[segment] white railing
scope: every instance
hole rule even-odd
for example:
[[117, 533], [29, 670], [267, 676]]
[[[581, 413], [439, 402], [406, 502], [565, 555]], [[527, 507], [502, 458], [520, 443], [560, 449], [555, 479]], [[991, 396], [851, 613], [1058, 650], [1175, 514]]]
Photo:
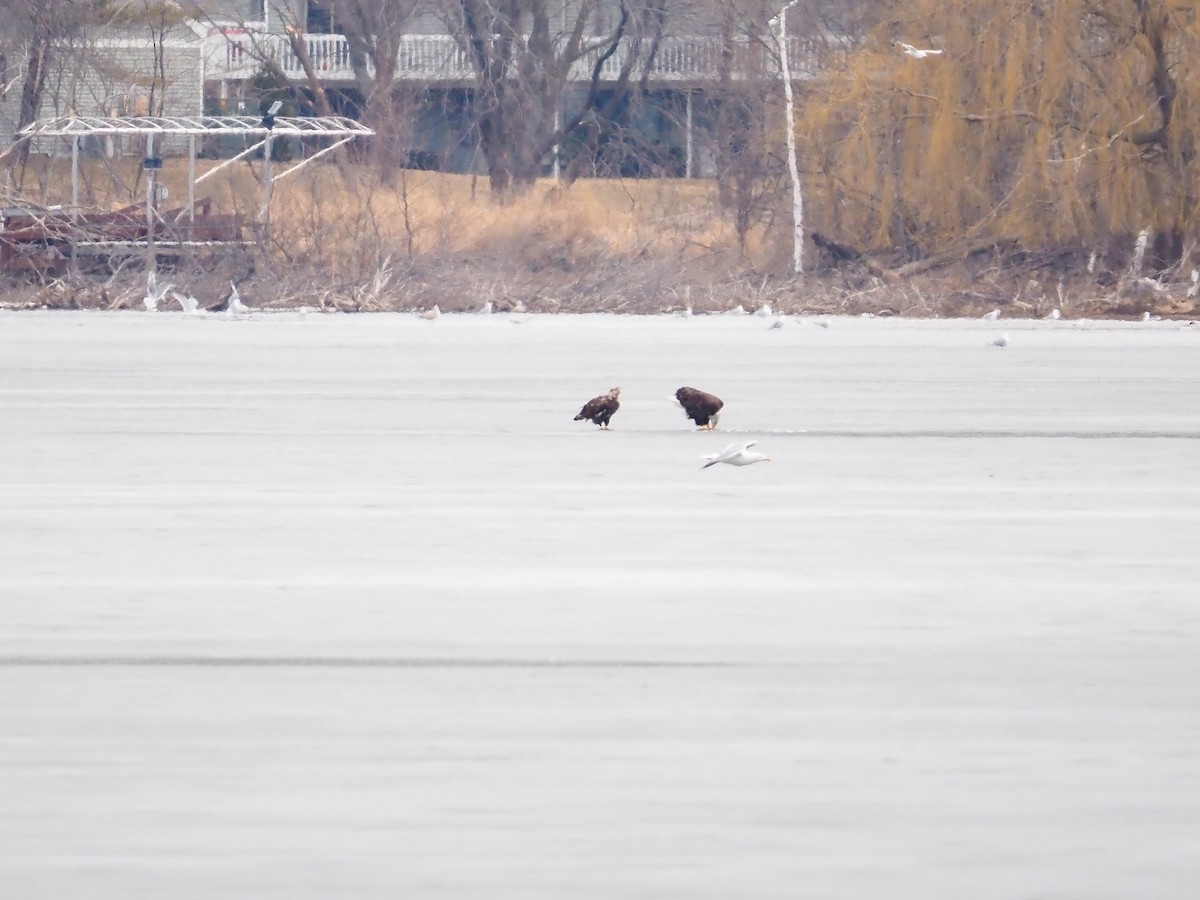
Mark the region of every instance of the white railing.
[[[315, 75], [319, 78], [353, 77], [353, 72], [348, 41], [340, 35], [306, 35], [304, 41], [307, 55], [310, 61]], [[289, 43], [281, 41], [282, 57], [279, 61], [286, 75], [290, 78], [305, 78], [305, 72], [300, 60]]]
[[[778, 76], [777, 61], [766, 48], [745, 44], [736, 47], [727, 57], [716, 40], [702, 37], [686, 38], [664, 38], [658, 49], [649, 79], [656, 82], [678, 82], [717, 81], [726, 76], [734, 81]], [[257, 33], [234, 32], [207, 37], [205, 47], [205, 79], [239, 80], [252, 77], [261, 68], [260, 57], [273, 59], [289, 79], [303, 80], [307, 77], [301, 60], [282, 36]], [[401, 80], [463, 82], [475, 78], [475, 70], [467, 53], [455, 39], [448, 35], [410, 35], [402, 38], [398, 52], [397, 78]], [[348, 41], [343, 35], [316, 34], [304, 36], [304, 46], [316, 78], [326, 81], [351, 81], [355, 78]], [[814, 41], [798, 38], [791, 40], [791, 63], [794, 78], [811, 78], [815, 74], [818, 47]], [[588, 81], [600, 50], [594, 50], [572, 65], [568, 78], [574, 81]], [[608, 82], [618, 78], [623, 64], [622, 48], [607, 59], [601, 68], [601, 79]], [[632, 76], [639, 79], [643, 73], [640, 65], [635, 67]]]

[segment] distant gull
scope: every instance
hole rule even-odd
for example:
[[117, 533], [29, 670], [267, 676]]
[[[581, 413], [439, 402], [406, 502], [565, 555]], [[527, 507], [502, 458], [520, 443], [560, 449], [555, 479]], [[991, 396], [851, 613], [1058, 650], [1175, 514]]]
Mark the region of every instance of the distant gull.
[[773, 314], [771, 306], [768, 303], [764, 302], [755, 313], [755, 315], [761, 318], [770, 318]]
[[909, 44], [897, 40], [897, 45], [901, 48], [906, 55], [916, 59], [922, 59], [929, 56], [942, 54], [945, 51], [941, 49], [919, 49]]
[[769, 326], [768, 330], [773, 330], [782, 329], [788, 322], [787, 316], [780, 316], [773, 321]]
[[1054, 308], [1043, 318], [1050, 320], [1059, 320], [1061, 317], [1061, 313], [1058, 308]]
[[204, 314], [205, 310], [200, 307], [199, 302], [196, 298], [190, 295], [185, 296], [176, 291], [172, 291], [172, 296], [180, 305], [183, 312], [190, 315]]
[[244, 314], [250, 312], [249, 308], [242, 302], [239, 292], [235, 283], [231, 279], [231, 292], [226, 311], [228, 316], [234, 316]]
[[493, 313], [493, 301], [488, 301], [478, 310], [479, 314], [489, 315]]
[[991, 342], [991, 346], [1003, 348], [1008, 345], [1009, 341], [1007, 334], [1002, 334]]
[[981, 318], [988, 321], [997, 321], [1001, 315], [1001, 310], [998, 308], [994, 308], [991, 312], [984, 314]]
[[428, 320], [436, 320], [441, 314], [439, 306], [436, 304], [430, 309], [420, 313], [421, 318]]
[[770, 461], [770, 458], [759, 452], [748, 449], [758, 444], [755, 440], [741, 444], [731, 444], [719, 453], [702, 456], [707, 461], [702, 468], [706, 468], [721, 463], [737, 466], [744, 466], [765, 461]]
[[615, 386], [608, 393], [593, 398], [583, 405], [579, 413], [574, 418], [574, 422], [586, 419], [591, 421], [602, 429], [607, 429], [612, 416], [617, 412], [620, 406], [619, 400], [620, 388]]
[[159, 303], [164, 299], [167, 293], [173, 286], [173, 284], [168, 284], [160, 290], [157, 284], [156, 271], [152, 270], [147, 273], [147, 293], [143, 300], [145, 308], [149, 311], [156, 311]]
[[692, 308], [689, 304], [685, 309], [676, 311], [674, 315], [685, 318], [689, 318], [693, 317], [693, 312]]
[[746, 315], [747, 313], [741, 304], [739, 304], [734, 307], [724, 312], [725, 315]]

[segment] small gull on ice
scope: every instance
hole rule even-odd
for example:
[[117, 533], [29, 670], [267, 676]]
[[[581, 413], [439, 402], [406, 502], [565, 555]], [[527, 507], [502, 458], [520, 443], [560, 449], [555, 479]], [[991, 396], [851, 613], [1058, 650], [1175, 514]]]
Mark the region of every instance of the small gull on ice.
[[1003, 348], [1008, 345], [1009, 341], [1007, 334], [1002, 334], [991, 342], [991, 346]]
[[988, 321], [997, 321], [1001, 315], [1001, 310], [998, 308], [994, 308], [991, 312], [984, 314], [981, 318]]
[[757, 309], [755, 315], [761, 318], [770, 318], [773, 314], [771, 306], [765, 302]]
[[149, 311], [156, 311], [159, 303], [164, 299], [167, 292], [173, 288], [173, 284], [169, 283], [160, 290], [157, 284], [156, 272], [152, 270], [147, 273], [147, 293], [143, 300], [145, 308]]
[[1061, 313], [1058, 308], [1054, 308], [1043, 318], [1050, 320], [1059, 320], [1061, 317]]
[[250, 312], [249, 308], [242, 301], [236, 285], [233, 281], [230, 281], [231, 287], [231, 294], [229, 298], [226, 311], [228, 316], [234, 316], [244, 314]]
[[421, 318], [432, 321], [437, 319], [441, 314], [439, 306], [436, 304], [430, 309], [420, 313]]
[[736, 443], [728, 445], [721, 453], [705, 455], [701, 458], [707, 460], [702, 469], [721, 463], [737, 466], [744, 466], [771, 460], [760, 452], [748, 449], [758, 444], [755, 440], [740, 444]]
[[493, 302], [489, 300], [482, 306], [478, 312], [485, 315], [492, 314], [493, 310]]

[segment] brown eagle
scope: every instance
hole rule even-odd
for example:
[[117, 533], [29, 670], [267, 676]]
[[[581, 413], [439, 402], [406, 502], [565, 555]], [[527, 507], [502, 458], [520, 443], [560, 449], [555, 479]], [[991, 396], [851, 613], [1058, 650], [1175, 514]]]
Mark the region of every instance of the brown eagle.
[[614, 387], [606, 394], [598, 396], [588, 401], [574, 418], [575, 421], [588, 419], [603, 429], [608, 428], [610, 420], [619, 408], [620, 404], [618, 399], [620, 394], [620, 387]]
[[694, 421], [701, 429], [712, 430], [716, 428], [720, 412], [723, 407], [723, 401], [714, 395], [694, 388], [685, 386], [678, 389], [675, 394], [676, 399], [683, 408], [688, 417]]

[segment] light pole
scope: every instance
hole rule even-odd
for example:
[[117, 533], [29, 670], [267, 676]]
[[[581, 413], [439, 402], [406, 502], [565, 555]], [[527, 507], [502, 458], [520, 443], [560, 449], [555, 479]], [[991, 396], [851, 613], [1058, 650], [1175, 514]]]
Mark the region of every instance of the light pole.
[[801, 0], [790, 0], [768, 24], [776, 32], [780, 54], [786, 106], [786, 135], [789, 172], [792, 184], [793, 206], [793, 272], [798, 275], [803, 275], [803, 196], [798, 167], [795, 128], [794, 98], [789, 59], [786, 22], [788, 11]]

